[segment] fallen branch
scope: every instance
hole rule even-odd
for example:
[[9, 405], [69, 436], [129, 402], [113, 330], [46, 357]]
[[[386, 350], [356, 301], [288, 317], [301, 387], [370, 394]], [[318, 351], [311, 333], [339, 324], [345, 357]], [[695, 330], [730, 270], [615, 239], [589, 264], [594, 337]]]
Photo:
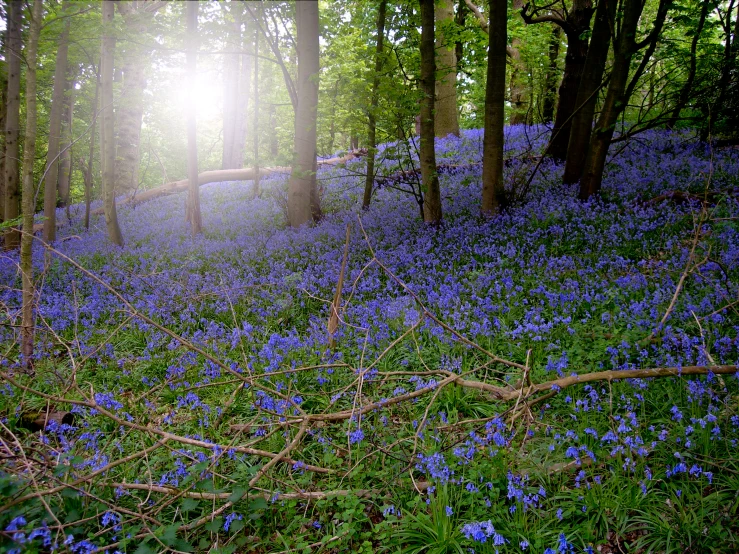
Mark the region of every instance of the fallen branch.
[[[129, 204], [139, 204], [159, 197], [186, 191], [188, 187], [189, 179], [184, 179], [170, 182], [149, 190], [125, 198], [117, 202], [118, 207]], [[198, 186], [218, 182], [245, 181], [254, 180], [254, 167], [248, 168], [205, 171], [198, 175]], [[352, 160], [366, 155], [367, 149], [361, 149], [347, 153], [343, 156], [317, 161], [317, 167], [340, 165]], [[259, 167], [258, 174], [260, 178], [277, 173], [283, 173], [287, 174], [291, 172], [291, 167], [279, 166], [277, 167]], [[103, 213], [103, 208], [97, 208], [91, 212], [97, 216]]]

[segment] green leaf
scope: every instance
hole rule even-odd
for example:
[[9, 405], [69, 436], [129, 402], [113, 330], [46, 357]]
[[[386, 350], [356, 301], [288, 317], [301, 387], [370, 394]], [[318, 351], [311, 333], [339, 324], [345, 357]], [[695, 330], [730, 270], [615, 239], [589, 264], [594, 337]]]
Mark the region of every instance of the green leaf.
[[231, 494], [228, 499], [229, 502], [234, 503], [242, 499], [246, 493], [247, 491], [245, 488], [241, 487], [236, 487]]
[[156, 550], [150, 547], [146, 542], [142, 542], [139, 546], [135, 551], [134, 554], [156, 554]]
[[215, 519], [207, 523], [204, 527], [207, 531], [216, 532], [220, 531], [223, 525], [224, 521], [222, 517], [216, 517]]
[[199, 507], [199, 501], [195, 499], [191, 498], [186, 498], [182, 501], [180, 509], [182, 513], [186, 513], [194, 510]]

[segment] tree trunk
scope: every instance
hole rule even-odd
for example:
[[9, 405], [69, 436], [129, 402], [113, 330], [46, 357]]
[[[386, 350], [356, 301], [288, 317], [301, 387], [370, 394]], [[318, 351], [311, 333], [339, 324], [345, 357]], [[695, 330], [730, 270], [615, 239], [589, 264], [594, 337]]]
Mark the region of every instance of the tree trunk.
[[[466, 28], [466, 19], [467, 15], [470, 11], [465, 2], [465, 0], [458, 0], [457, 9], [454, 20], [459, 30]], [[462, 40], [457, 40], [455, 43], [455, 56], [457, 73], [459, 73], [462, 68], [463, 61], [464, 47]]]
[[269, 109], [269, 136], [270, 154], [273, 159], [277, 158], [279, 154], [279, 148], [276, 129], [277, 128], [276, 111], [276, 107], [272, 104]]
[[[4, 221], [5, 213], [5, 189], [4, 174], [5, 152], [5, 126], [7, 111], [7, 66], [6, 61], [8, 56], [7, 49], [3, 53], [5, 60], [0, 63], [0, 222]], [[7, 39], [2, 42], [7, 45]]]
[[114, 2], [110, 0], [103, 0], [102, 6], [103, 28], [102, 42], [101, 73], [102, 126], [101, 137], [102, 147], [101, 157], [103, 172], [102, 192], [106, 224], [109, 238], [114, 245], [123, 246], [123, 239], [117, 216], [115, 201], [115, 153], [114, 130], [113, 89], [113, 62], [115, 46], [114, 25]]
[[593, 119], [598, 97], [598, 92], [601, 87], [608, 56], [611, 39], [611, 23], [614, 19], [616, 14], [617, 0], [599, 0], [592, 32], [592, 37], [576, 101], [576, 112], [573, 117], [564, 173], [563, 182], [568, 185], [579, 181], [583, 171], [583, 166], [591, 138]]
[[614, 39], [614, 57], [608, 89], [599, 118], [595, 126], [583, 167], [583, 172], [580, 182], [579, 196], [581, 200], [586, 200], [591, 196], [598, 193], [600, 189], [608, 151], [618, 118], [625, 108], [632, 90], [646, 64], [642, 63], [632, 77], [631, 83], [629, 83], [630, 64], [635, 53], [641, 48], [648, 44], [650, 53], [657, 41], [666, 16], [669, 0], [661, 0], [652, 32], [646, 39], [637, 45], [635, 39], [639, 20], [644, 4], [639, 0], [625, 0], [619, 33]]
[[375, 58], [375, 70], [373, 78], [370, 107], [368, 115], [368, 150], [366, 174], [362, 209], [369, 209], [373, 190], [375, 169], [374, 168], [377, 149], [376, 128], [376, 121], [378, 105], [378, 94], [380, 75], [383, 64], [383, 51], [387, 0], [380, 0], [378, 11], [376, 47]]
[[21, 239], [20, 264], [22, 275], [22, 305], [21, 350], [27, 370], [31, 370], [33, 365], [34, 333], [34, 291], [32, 257], [34, 216], [35, 208], [34, 191], [35, 193], [34, 169], [37, 123], [37, 84], [36, 80], [38, 43], [43, 15], [43, 0], [34, 0], [30, 25], [25, 53], [26, 71], [26, 124], [24, 145], [22, 201], [23, 215], [23, 234]]
[[[84, 172], [85, 214], [85, 228], [89, 230], [90, 216], [90, 208], [92, 197], [93, 175], [93, 168], [95, 145], [95, 134], [97, 126], [95, 124], [98, 114], [99, 107], [100, 79], [100, 63], [96, 71], [96, 81], [94, 98], [91, 111], [93, 115], [93, 122], [91, 126], [88, 158], [86, 168]], [[101, 158], [103, 154], [101, 151]]]
[[253, 129], [252, 133], [254, 141], [254, 197], [260, 196], [259, 161], [259, 71], [258, 57], [259, 53], [259, 32], [255, 24], [254, 61], [254, 100]]
[[[231, 2], [230, 7], [233, 20], [229, 25], [227, 44], [228, 52], [225, 56], [224, 67], [223, 155], [222, 162], [222, 169], [238, 169], [243, 167], [247, 128], [247, 113], [251, 86], [252, 56], [240, 53], [245, 49], [248, 35], [248, 25], [242, 35], [242, 24], [247, 25], [243, 12], [243, 4], [238, 2]], [[258, 27], [255, 23], [255, 29], [258, 34]]]
[[588, 50], [588, 41], [583, 34], [588, 30], [593, 11], [591, 0], [574, 0], [572, 9], [566, 20], [567, 50], [563, 77], [559, 90], [556, 117], [551, 139], [547, 149], [547, 154], [557, 160], [564, 160], [566, 157], [571, 126], [571, 117], [575, 110], [577, 94]]
[[72, 126], [74, 111], [75, 94], [74, 83], [74, 78], [68, 80], [67, 92], [65, 95], [64, 117], [62, 123], [62, 138], [60, 148], [61, 151], [59, 163], [58, 194], [58, 206], [61, 207], [69, 208], [72, 162]]
[[[49, 120], [49, 132], [44, 185], [44, 214], [43, 237], [46, 242], [53, 243], [56, 239], [56, 211], [58, 195], [58, 184], [61, 132], [61, 126], [65, 101], [65, 92], [67, 85], [67, 68], [68, 40], [71, 20], [68, 16], [64, 21], [64, 27], [59, 39], [56, 57], [51, 109]], [[66, 13], [70, 3], [66, 0], [62, 4], [62, 16]]]
[[521, 59], [520, 48], [523, 42], [519, 39], [515, 38], [511, 41], [512, 61], [511, 76], [509, 85], [511, 108], [510, 125], [524, 124], [528, 121], [529, 101], [525, 79], [528, 73], [528, 69]]
[[435, 19], [438, 29], [435, 33], [436, 49], [436, 66], [438, 70], [435, 87], [436, 98], [435, 109], [435, 130], [436, 136], [445, 137], [451, 134], [459, 137], [459, 125], [457, 107], [456, 80], [457, 66], [455, 42], [445, 34], [445, 30], [454, 24], [453, 0], [437, 0], [435, 7]]
[[[5, 4], [9, 7], [6, 49], [7, 55], [8, 78], [7, 107], [5, 127], [5, 165], [4, 169], [5, 185], [5, 222], [18, 218], [20, 205], [19, 168], [19, 143], [21, 64], [21, 51], [23, 44], [21, 35], [23, 4], [22, 0], [11, 0]], [[5, 231], [5, 248], [10, 249], [19, 246], [20, 234], [17, 229], [11, 227]]]
[[489, 42], [486, 89], [483, 149], [482, 195], [481, 210], [483, 214], [489, 216], [495, 213], [504, 202], [503, 159], [504, 135], [505, 86], [507, 33], [507, 0], [489, 0]]
[[669, 129], [673, 129], [679, 119], [680, 113], [689, 100], [696, 74], [697, 66], [697, 49], [698, 43], [701, 37], [706, 18], [709, 5], [709, 0], [703, 0], [700, 14], [698, 24], [694, 32], [695, 33], [691, 42], [689, 70], [686, 80], [681, 89], [678, 100], [671, 115], [666, 125]]
[[236, 133], [238, 96], [238, 83], [240, 60], [239, 51], [242, 45], [241, 36], [241, 15], [235, 3], [220, 3], [221, 9], [228, 12], [233, 20], [228, 23], [227, 28], [226, 48], [228, 52], [224, 55], [223, 80], [223, 140], [222, 169], [232, 169], [237, 168], [233, 159], [233, 145]]
[[421, 34], [420, 53], [421, 59], [420, 78], [423, 95], [420, 112], [420, 166], [424, 191], [423, 200], [423, 214], [425, 222], [437, 225], [442, 222], [442, 211], [439, 180], [436, 168], [435, 146], [434, 142], [435, 132], [435, 77], [436, 69], [434, 31], [434, 0], [420, 0], [421, 24], [422, 30]]
[[115, 153], [115, 194], [125, 194], [137, 189], [139, 184], [140, 138], [142, 124], [144, 100], [143, 92], [146, 86], [146, 70], [149, 64], [150, 51], [142, 44], [146, 37], [152, 13], [133, 2], [116, 2], [119, 13], [123, 16], [127, 35], [133, 39], [126, 42], [122, 57], [123, 86], [121, 95], [116, 105], [116, 125], [117, 131]]
[[[198, 179], [197, 142], [195, 100], [192, 95], [192, 86], [188, 86], [188, 111], [187, 124], [188, 146], [188, 177], [189, 183], [187, 203], [187, 218], [190, 224], [193, 237], [202, 232]], [[188, 74], [185, 78], [192, 83], [196, 82], [197, 68], [197, 50], [198, 16], [199, 2], [187, 2], [187, 62]]]
[[554, 111], [556, 100], [556, 87], [559, 70], [557, 64], [561, 40], [561, 28], [555, 25], [552, 29], [552, 33], [549, 44], [549, 64], [546, 75], [545, 80], [544, 100], [543, 104], [542, 117], [544, 123], [552, 123], [554, 116]]
[[318, 4], [317, 0], [305, 0], [296, 4], [298, 68], [298, 95], [295, 126], [295, 139], [293, 167], [288, 184], [288, 218], [291, 227], [298, 227], [320, 217], [320, 207], [316, 179], [317, 116], [319, 65], [319, 43]]

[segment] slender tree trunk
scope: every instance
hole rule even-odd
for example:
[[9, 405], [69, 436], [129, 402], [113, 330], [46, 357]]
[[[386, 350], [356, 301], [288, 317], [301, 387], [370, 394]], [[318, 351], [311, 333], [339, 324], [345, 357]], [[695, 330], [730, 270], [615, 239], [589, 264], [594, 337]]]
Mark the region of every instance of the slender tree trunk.
[[259, 32], [255, 24], [254, 61], [254, 102], [253, 127], [254, 149], [254, 193], [255, 197], [260, 196], [259, 159], [259, 90], [258, 86], [259, 82], [259, 67], [258, 63], [259, 45]]
[[[5, 221], [15, 220], [19, 214], [21, 191], [19, 184], [19, 145], [21, 60], [22, 38], [21, 34], [23, 6], [24, 2], [20, 0], [11, 0], [5, 4], [9, 7], [6, 49], [7, 56], [8, 77], [7, 108], [5, 126], [5, 165], [4, 169], [5, 185]], [[17, 229], [10, 227], [5, 233], [5, 246], [8, 250], [19, 246], [20, 234]]]
[[68, 91], [65, 95], [64, 117], [62, 123], [62, 139], [60, 147], [59, 175], [57, 188], [59, 201], [58, 206], [61, 207], [69, 208], [72, 162], [72, 126], [74, 111], [75, 94], [74, 83], [74, 78], [68, 79]]
[[109, 238], [114, 245], [123, 246], [124, 242], [118, 221], [115, 200], [115, 153], [114, 130], [113, 87], [113, 62], [115, 46], [115, 41], [113, 25], [114, 15], [114, 3], [110, 0], [103, 0], [102, 6], [103, 26], [101, 66], [101, 84], [102, 124], [101, 138], [102, 146], [101, 156], [103, 171], [103, 177], [102, 190], [106, 224]]
[[[71, 19], [67, 17], [64, 21], [64, 27], [59, 39], [56, 60], [50, 117], [44, 193], [44, 213], [43, 236], [45, 241], [51, 243], [56, 240], [56, 211], [58, 195], [58, 184], [61, 132], [61, 127], [65, 101], [65, 93], [68, 81], [67, 76], [68, 39]], [[63, 1], [61, 14], [66, 14], [69, 5], [69, 1]]]
[[593, 26], [591, 44], [589, 49], [583, 74], [578, 92], [576, 104], [576, 112], [573, 117], [564, 173], [563, 182], [569, 184], [579, 181], [583, 171], [583, 166], [591, 138], [593, 119], [600, 89], [606, 66], [611, 38], [611, 23], [614, 19], [616, 14], [617, 0], [600, 0], [597, 9]]
[[[224, 129], [223, 154], [222, 169], [239, 169], [243, 167], [246, 144], [248, 111], [249, 98], [251, 93], [252, 55], [240, 53], [247, 48], [250, 41], [248, 22], [243, 13], [244, 4], [240, 2], [231, 2], [230, 7], [233, 20], [229, 25], [228, 42], [228, 52], [225, 56], [224, 65], [224, 113], [223, 121]], [[255, 21], [255, 33], [260, 31]], [[245, 28], [243, 34], [242, 24]]]
[[[257, 53], [255, 50], [254, 55], [246, 54], [241, 55], [240, 74], [238, 89], [239, 101], [237, 105], [237, 122], [233, 144], [232, 160], [235, 168], [242, 168], [244, 164], [244, 156], [246, 151], [246, 147], [248, 128], [248, 111], [250, 96], [252, 93], [252, 59], [258, 66]], [[248, 21], [244, 20], [244, 41], [241, 50], [251, 49], [249, 43], [251, 43]], [[255, 24], [255, 34], [258, 36], [259, 31]], [[256, 129], [252, 131], [255, 133]]]
[[[457, 9], [454, 20], [457, 25], [458, 29], [464, 29], [466, 26], [466, 17], [470, 10], [466, 4], [465, 0], [458, 0]], [[463, 61], [464, 47], [462, 40], [457, 40], [455, 43], [455, 55], [457, 72], [459, 72], [462, 68]]]
[[572, 9], [566, 20], [567, 50], [563, 78], [559, 90], [556, 117], [551, 139], [547, 149], [547, 154], [557, 160], [564, 160], [566, 157], [571, 126], [571, 117], [575, 110], [577, 94], [588, 50], [588, 43], [585, 33], [588, 29], [593, 11], [591, 0], [574, 0]]
[[682, 87], [676, 104], [670, 118], [667, 123], [667, 127], [672, 130], [679, 119], [680, 113], [684, 108], [689, 100], [696, 74], [697, 68], [697, 47], [701, 37], [707, 14], [710, 3], [708, 0], [703, 0], [697, 28], [693, 29], [695, 33], [691, 42], [689, 68], [686, 80]]
[[521, 39], [515, 38], [511, 41], [512, 62], [511, 75], [509, 87], [510, 91], [511, 112], [510, 121], [510, 125], [523, 124], [527, 123], [530, 99], [527, 94], [528, 90], [526, 85], [525, 78], [528, 73], [528, 69], [521, 59], [520, 48], [522, 44]]
[[379, 96], [378, 92], [380, 81], [380, 74], [382, 70], [386, 12], [387, 0], [381, 0], [378, 9], [375, 61], [375, 70], [373, 78], [370, 107], [368, 115], [368, 148], [367, 163], [363, 203], [362, 205], [363, 209], [369, 209], [373, 190], [375, 168], [375, 157], [377, 152], [376, 125], [376, 120]]
[[269, 109], [269, 136], [270, 154], [273, 159], [277, 158], [279, 154], [279, 147], [277, 137], [276, 129], [277, 125], [276, 114], [276, 107], [272, 104]]
[[[188, 89], [188, 113], [187, 124], [188, 146], [188, 172], [189, 186], [187, 204], [187, 218], [190, 223], [193, 237], [202, 232], [198, 179], [197, 142], [196, 115], [194, 101], [192, 94], [192, 85]], [[198, 16], [199, 2], [187, 2], [187, 61], [188, 73], [187, 78], [191, 83], [196, 80], [197, 70], [197, 50]]]
[[23, 234], [21, 239], [20, 264], [22, 275], [22, 305], [21, 350], [26, 368], [30, 371], [33, 367], [34, 333], [34, 292], [32, 257], [34, 213], [35, 209], [34, 194], [35, 190], [34, 169], [37, 126], [37, 84], [36, 80], [38, 43], [43, 15], [43, 0], [34, 0], [25, 56], [27, 66], [26, 75], [26, 124], [24, 145], [22, 201], [23, 215]]
[[296, 4], [298, 68], [298, 95], [296, 115], [294, 157], [293, 167], [288, 184], [288, 218], [291, 227], [298, 227], [320, 217], [320, 207], [316, 182], [317, 108], [318, 101], [319, 49], [318, 0], [304, 0]]
[[425, 222], [437, 225], [442, 222], [442, 211], [439, 180], [437, 172], [434, 140], [435, 134], [435, 78], [436, 68], [434, 32], [434, 0], [420, 0], [421, 24], [421, 34], [420, 53], [421, 59], [420, 78], [423, 94], [420, 113], [420, 166], [423, 186], [425, 193], [423, 197], [423, 214]]
[[[87, 164], [84, 174], [85, 212], [85, 228], [89, 230], [90, 216], [90, 207], [92, 199], [93, 173], [93, 168], [95, 145], [95, 134], [97, 127], [95, 121], [98, 115], [99, 105], [99, 95], [101, 86], [100, 77], [100, 63], [96, 71], [96, 81], [94, 97], [91, 112], [93, 115], [93, 121], [90, 132], [90, 137], [89, 150]], [[101, 151], [101, 159], [103, 154]]]
[[598, 121], [593, 132], [583, 168], [579, 192], [580, 199], [585, 200], [600, 191], [604, 169], [608, 151], [618, 118], [625, 108], [633, 88], [645, 66], [644, 60], [629, 82], [630, 67], [633, 56], [641, 48], [649, 44], [648, 51], [651, 55], [665, 19], [670, 0], [661, 0], [653, 29], [648, 38], [637, 45], [635, 39], [639, 20], [644, 4], [639, 0], [624, 0], [623, 15], [618, 34], [614, 39], [614, 59], [608, 89]]
[[138, 188], [139, 182], [140, 148], [140, 137], [143, 117], [144, 91], [146, 84], [146, 70], [150, 62], [150, 51], [142, 44], [145, 40], [152, 15], [133, 2], [116, 2], [118, 10], [122, 15], [125, 23], [126, 33], [132, 39], [125, 43], [125, 48], [122, 54], [122, 62], [123, 82], [122, 93], [116, 105], [115, 187], [116, 194], [130, 193]]
[[[5, 182], [4, 178], [5, 154], [5, 127], [7, 111], [7, 63], [4, 61], [0, 63], [0, 222], [4, 221], [5, 213]], [[8, 53], [6, 48], [3, 53], [6, 61], [8, 58]], [[7, 39], [2, 42], [7, 45]]]
[[435, 33], [436, 49], [436, 66], [438, 70], [435, 88], [436, 97], [435, 110], [435, 130], [436, 136], [445, 137], [450, 134], [459, 136], [459, 125], [457, 107], [456, 83], [457, 65], [455, 43], [444, 33], [444, 28], [454, 23], [453, 0], [437, 0], [435, 4], [435, 19], [438, 29]]
[[504, 136], [505, 88], [507, 33], [507, 0], [489, 0], [489, 43], [487, 71], [483, 149], [482, 197], [481, 208], [483, 215], [489, 216], [495, 213], [504, 202], [503, 159]]
[[234, 144], [238, 120], [237, 116], [239, 99], [239, 80], [241, 56], [239, 52], [242, 46], [241, 33], [241, 27], [242, 23], [240, 9], [241, 5], [237, 3], [220, 3], [221, 10], [228, 10], [232, 19], [228, 24], [226, 48], [229, 52], [224, 55], [224, 77], [223, 82], [224, 86], [223, 107], [223, 142], [222, 169], [234, 169], [242, 167], [234, 161]]
[[549, 44], [549, 64], [546, 75], [545, 80], [544, 100], [543, 104], [542, 117], [544, 123], [552, 123], [554, 116], [554, 111], [556, 100], [556, 86], [559, 71], [557, 65], [561, 40], [561, 28], [558, 26], [553, 26]]

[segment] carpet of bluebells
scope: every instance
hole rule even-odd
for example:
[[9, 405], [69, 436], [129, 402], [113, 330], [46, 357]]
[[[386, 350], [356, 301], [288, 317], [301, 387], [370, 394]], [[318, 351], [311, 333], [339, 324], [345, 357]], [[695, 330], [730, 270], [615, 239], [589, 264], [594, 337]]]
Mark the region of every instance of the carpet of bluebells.
[[[537, 383], [576, 373], [639, 368], [735, 365], [739, 357], [739, 150], [710, 148], [687, 133], [650, 132], [613, 146], [601, 196], [582, 204], [574, 187], [560, 185], [562, 166], [536, 158], [547, 139], [544, 129], [519, 126], [507, 128], [506, 179], [510, 187], [522, 187], [536, 166], [527, 199], [490, 220], [479, 217], [482, 132], [436, 140], [445, 222], [439, 229], [423, 225], [412, 197], [381, 186], [369, 211], [360, 211], [364, 161], [319, 170], [325, 218], [311, 228], [287, 229], [282, 211], [287, 175], [275, 174], [262, 180], [265, 193], [255, 199], [251, 183], [218, 183], [201, 187], [204, 235], [192, 238], [184, 218], [184, 196], [174, 195], [118, 210], [126, 247], [111, 247], [101, 218], [87, 232], [81, 226], [78, 205], [55, 247], [119, 292], [130, 305], [57, 254], [35, 249], [38, 302], [34, 376], [24, 373], [17, 349], [21, 297], [17, 252], [0, 256], [0, 417], [0, 552], [157, 552], [166, 550], [228, 552], [546, 552], [725, 552], [739, 550], [739, 388], [735, 374], [590, 382], [515, 402], [500, 402], [483, 390], [440, 382], [452, 373], [471, 381], [515, 387], [523, 377]], [[347, 225], [351, 225], [340, 323], [334, 350], [327, 348], [327, 318], [341, 268]], [[49, 410], [72, 411], [73, 424], [50, 423], [43, 432], [23, 429], [24, 416]], [[403, 168], [401, 147], [380, 147], [380, 171], [390, 175]], [[318, 421], [299, 432], [298, 415], [347, 413], [353, 416]], [[490, 359], [481, 349], [530, 368], [530, 374]], [[264, 465], [297, 437], [297, 444], [279, 464]], [[692, 197], [652, 199], [672, 191], [691, 192]], [[341, 491], [310, 499], [295, 493]], [[362, 406], [380, 402], [377, 408], [359, 415]], [[425, 309], [447, 325], [446, 329], [426, 316]], [[164, 327], [202, 351], [188, 348]]]

